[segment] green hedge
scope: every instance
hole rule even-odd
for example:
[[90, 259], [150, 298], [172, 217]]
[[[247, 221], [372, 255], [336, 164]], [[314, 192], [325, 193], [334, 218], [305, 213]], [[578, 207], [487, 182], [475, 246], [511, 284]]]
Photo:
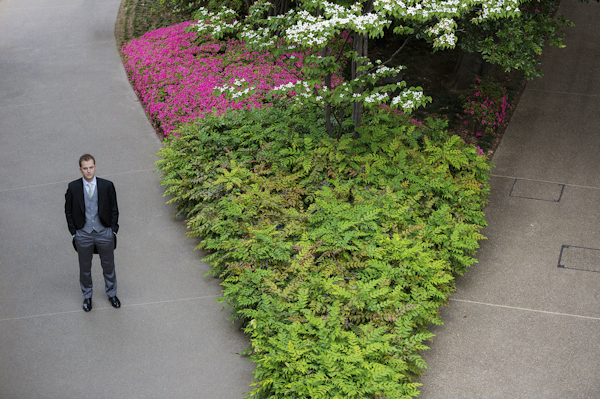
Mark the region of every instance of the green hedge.
[[437, 311], [454, 289], [454, 275], [463, 273], [472, 263], [485, 222], [483, 212], [488, 186], [489, 162], [456, 136], [446, 137], [445, 124], [429, 119], [425, 125], [412, 124], [403, 116], [383, 111], [367, 119], [358, 139], [344, 138], [337, 140], [328, 138], [318, 115], [296, 115], [274, 107], [211, 117], [183, 127], [178, 136], [165, 143], [158, 164], [167, 193], [188, 218], [189, 235], [201, 238], [199, 247], [207, 251], [214, 275], [223, 279], [224, 297], [235, 319], [241, 320], [251, 338], [250, 359], [256, 363], [254, 398], [410, 398], [418, 395], [418, 383], [413, 382], [427, 366], [418, 354], [433, 335], [426, 330], [429, 323], [441, 324]]

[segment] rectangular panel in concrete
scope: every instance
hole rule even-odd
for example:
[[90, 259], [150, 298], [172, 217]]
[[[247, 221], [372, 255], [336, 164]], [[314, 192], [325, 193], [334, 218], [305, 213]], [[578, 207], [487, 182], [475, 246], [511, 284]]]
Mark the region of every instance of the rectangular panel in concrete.
[[[498, 148], [493, 157], [493, 162], [496, 166], [493, 174], [526, 178], [533, 180], [559, 182], [564, 184], [600, 187], [600, 175], [597, 171], [599, 163], [600, 143], [598, 139], [598, 126], [600, 122], [600, 109], [595, 102], [588, 96], [562, 93], [554, 93], [526, 90], [521, 98]], [[561, 80], [555, 77], [552, 81]]]
[[524, 309], [497, 306], [482, 303], [451, 301], [451, 306], [442, 309], [443, 326], [434, 326], [430, 329], [437, 336], [428, 345], [431, 349], [422, 354], [428, 365], [427, 373], [419, 380], [422, 385], [420, 399], [503, 399], [507, 398], [524, 399], [585, 399], [600, 398], [600, 381], [597, 370], [600, 366], [600, 346], [597, 335], [600, 319]]
[[600, 308], [597, 303], [600, 284], [600, 273], [593, 273], [557, 267], [560, 250], [564, 243], [591, 248], [600, 248], [600, 214], [600, 190], [588, 188], [570, 186], [566, 189], [560, 202], [538, 201], [507, 197], [514, 179], [493, 177], [491, 181], [492, 189], [490, 201], [485, 210], [488, 226], [481, 233], [489, 239], [480, 241], [480, 248], [477, 254], [478, 263], [472, 266], [464, 276], [457, 278], [457, 291], [453, 297], [520, 307], [530, 307], [564, 313], [578, 313], [600, 318]]
[[555, 202], [559, 202], [564, 191], [565, 185], [561, 184], [538, 181], [518, 179], [515, 179], [511, 190], [508, 196], [530, 199]]
[[585, 271], [600, 272], [600, 249], [582, 247], [567, 245], [563, 245], [560, 254], [558, 267], [579, 270]]

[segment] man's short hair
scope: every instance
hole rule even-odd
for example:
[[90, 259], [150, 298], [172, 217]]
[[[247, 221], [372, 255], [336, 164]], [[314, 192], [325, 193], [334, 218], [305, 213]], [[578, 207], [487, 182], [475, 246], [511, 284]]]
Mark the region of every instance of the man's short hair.
[[82, 166], [82, 162], [87, 161], [93, 160], [95, 166], [95, 160], [93, 156], [89, 154], [85, 154], [81, 156], [79, 160], [79, 164], [80, 168]]

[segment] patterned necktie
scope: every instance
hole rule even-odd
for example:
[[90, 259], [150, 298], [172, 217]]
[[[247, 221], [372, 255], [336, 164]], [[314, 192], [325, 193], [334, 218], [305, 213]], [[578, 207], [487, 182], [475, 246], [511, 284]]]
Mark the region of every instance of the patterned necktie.
[[94, 188], [93, 184], [88, 184], [88, 192], [89, 198], [92, 198], [94, 192]]

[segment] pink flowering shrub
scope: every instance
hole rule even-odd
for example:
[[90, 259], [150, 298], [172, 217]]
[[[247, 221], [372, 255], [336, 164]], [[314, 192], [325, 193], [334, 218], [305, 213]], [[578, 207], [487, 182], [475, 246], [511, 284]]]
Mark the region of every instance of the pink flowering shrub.
[[[297, 71], [291, 69], [285, 60], [290, 54], [275, 58], [267, 52], [251, 52], [244, 48], [244, 43], [235, 40], [223, 41], [215, 41], [208, 39], [201, 44], [197, 39], [197, 33], [185, 31], [193, 22], [189, 21], [173, 26], [152, 31], [137, 39], [125, 44], [122, 48], [125, 68], [133, 87], [150, 117], [152, 123], [157, 130], [166, 136], [173, 134], [176, 129], [186, 123], [210, 113], [222, 114], [228, 109], [252, 108], [265, 106], [264, 93], [277, 86], [298, 80]], [[229, 99], [224, 95], [217, 97], [213, 96], [214, 89], [226, 84], [231, 86], [243, 79], [244, 84], [257, 90], [252, 96], [237, 100]], [[299, 61], [295, 64], [300, 66], [303, 58], [300, 54], [293, 54]]]
[[[506, 89], [499, 84], [492, 78], [482, 80], [477, 76], [477, 82], [470, 88], [469, 93], [465, 96], [460, 97], [464, 100], [463, 107], [464, 111], [476, 136], [479, 137], [479, 144], [485, 151], [489, 148], [496, 133], [498, 128], [507, 124], [507, 111], [510, 105], [507, 99]], [[470, 125], [468, 120], [463, 123]]]

